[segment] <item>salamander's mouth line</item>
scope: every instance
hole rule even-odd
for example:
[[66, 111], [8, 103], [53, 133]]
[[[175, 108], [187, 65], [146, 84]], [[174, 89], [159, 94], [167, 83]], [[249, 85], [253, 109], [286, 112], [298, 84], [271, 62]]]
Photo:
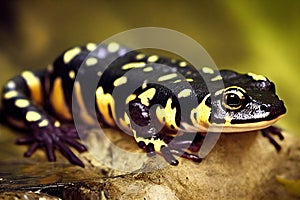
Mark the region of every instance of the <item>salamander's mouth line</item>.
[[217, 132], [228, 133], [243, 132], [259, 130], [264, 129], [270, 126], [276, 122], [284, 116], [286, 114], [283, 114], [274, 119], [266, 121], [262, 121], [253, 123], [235, 124], [229, 124], [231, 125], [223, 124], [224, 125], [211, 124], [207, 130], [209, 132]]

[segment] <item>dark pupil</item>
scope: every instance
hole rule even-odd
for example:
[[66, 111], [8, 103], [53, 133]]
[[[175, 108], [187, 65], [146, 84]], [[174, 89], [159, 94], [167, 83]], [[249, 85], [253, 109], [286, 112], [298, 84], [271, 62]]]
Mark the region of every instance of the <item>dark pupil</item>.
[[227, 103], [226, 101], [227, 105], [228, 105], [232, 107], [236, 107], [240, 106], [240, 102], [241, 103], [239, 96], [238, 98], [238, 95], [234, 94], [228, 94], [227, 97]]

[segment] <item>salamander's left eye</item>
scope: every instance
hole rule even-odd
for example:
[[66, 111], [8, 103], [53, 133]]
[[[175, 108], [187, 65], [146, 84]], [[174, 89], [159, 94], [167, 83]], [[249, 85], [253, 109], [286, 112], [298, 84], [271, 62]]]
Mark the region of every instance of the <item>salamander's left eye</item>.
[[244, 104], [245, 98], [246, 100], [244, 93], [238, 88], [228, 88], [223, 94], [223, 98], [222, 103], [225, 108], [229, 110], [237, 110], [241, 108]]

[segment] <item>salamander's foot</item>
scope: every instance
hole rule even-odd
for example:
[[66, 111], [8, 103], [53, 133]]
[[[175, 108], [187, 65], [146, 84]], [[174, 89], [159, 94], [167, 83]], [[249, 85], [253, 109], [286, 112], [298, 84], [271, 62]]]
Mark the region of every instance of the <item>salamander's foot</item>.
[[[161, 149], [157, 152], [160, 153], [169, 164], [174, 165], [178, 165], [178, 161], [174, 156], [174, 155], [182, 157], [191, 160], [195, 162], [200, 162], [203, 160], [199, 156], [186, 152], [186, 149], [191, 149], [189, 150], [193, 151], [196, 149], [200, 149], [196, 146], [198, 146], [198, 140], [192, 140], [195, 138], [187, 137], [182, 137], [182, 136], [174, 138], [175, 137], [170, 136], [156, 135], [155, 138], [146, 138], [141, 141], [138, 142], [138, 146], [143, 149], [147, 152], [148, 156], [152, 156], [156, 154], [157, 150], [157, 149], [154, 148], [159, 144]], [[144, 142], [148, 140], [150, 142]], [[197, 144], [194, 142], [197, 141]]]
[[55, 152], [54, 154], [55, 149], [58, 149], [62, 155], [68, 159], [70, 163], [84, 167], [83, 162], [71, 151], [70, 146], [74, 148], [79, 152], [82, 152], [87, 150], [84, 145], [77, 141], [79, 138], [75, 127], [71, 126], [63, 126], [56, 127], [53, 125], [49, 125], [42, 128], [32, 128], [33, 134], [27, 137], [18, 139], [16, 143], [19, 144], [28, 144], [29, 148], [24, 154], [25, 157], [30, 157], [39, 148], [44, 148], [49, 161], [55, 161], [56, 159]]
[[273, 137], [273, 135], [278, 136], [280, 140], [284, 140], [284, 136], [282, 134], [282, 129], [279, 128], [274, 126], [270, 126], [270, 127], [260, 130], [262, 131], [262, 135], [267, 138], [268, 138], [268, 139], [273, 146], [274, 146], [278, 153], [281, 149], [281, 147], [278, 143]]

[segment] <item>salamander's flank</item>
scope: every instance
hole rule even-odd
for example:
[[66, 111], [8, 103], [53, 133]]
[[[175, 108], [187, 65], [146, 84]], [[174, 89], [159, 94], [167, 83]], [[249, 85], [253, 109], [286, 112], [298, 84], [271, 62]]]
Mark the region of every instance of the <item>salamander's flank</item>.
[[[279, 152], [280, 146], [269, 133], [273, 133], [283, 139], [281, 131], [271, 126], [286, 113], [284, 104], [275, 93], [275, 85], [264, 76], [251, 73], [243, 74], [228, 70], [215, 71], [207, 65], [198, 70], [185, 61], [166, 58], [155, 54], [147, 55], [140, 52], [131, 50], [113, 42], [106, 45], [98, 45], [91, 43], [84, 46], [77, 46], [69, 49], [59, 56], [45, 71], [26, 71], [8, 81], [4, 87], [2, 95], [3, 114], [7, 121], [15, 127], [27, 129], [29, 135], [18, 140], [17, 144], [29, 144], [29, 149], [25, 152], [25, 156], [30, 156], [39, 148], [45, 149], [49, 161], [56, 161], [55, 148], [72, 163], [84, 167], [83, 162], [70, 150], [70, 146], [81, 152], [86, 151], [86, 147], [80, 143], [75, 127], [68, 125], [73, 119], [74, 114], [80, 117], [88, 126], [92, 126], [100, 121], [112, 127], [118, 128], [131, 134], [139, 147], [143, 149], [150, 155], [157, 153], [161, 154], [169, 164], [178, 165], [177, 155], [198, 162], [202, 159], [192, 153], [200, 148], [199, 136], [189, 137], [190, 132], [201, 132], [201, 138], [210, 126], [210, 131], [219, 130], [222, 126], [222, 132], [227, 133], [261, 130]], [[99, 80], [94, 93], [96, 113], [97, 117], [90, 111], [85, 98], [81, 92], [89, 85], [75, 79], [79, 72], [83, 76]], [[72, 109], [72, 100], [78, 109]], [[106, 69], [106, 62], [110, 64]], [[225, 86], [219, 89], [218, 85]], [[176, 137], [177, 132], [181, 135]]]

